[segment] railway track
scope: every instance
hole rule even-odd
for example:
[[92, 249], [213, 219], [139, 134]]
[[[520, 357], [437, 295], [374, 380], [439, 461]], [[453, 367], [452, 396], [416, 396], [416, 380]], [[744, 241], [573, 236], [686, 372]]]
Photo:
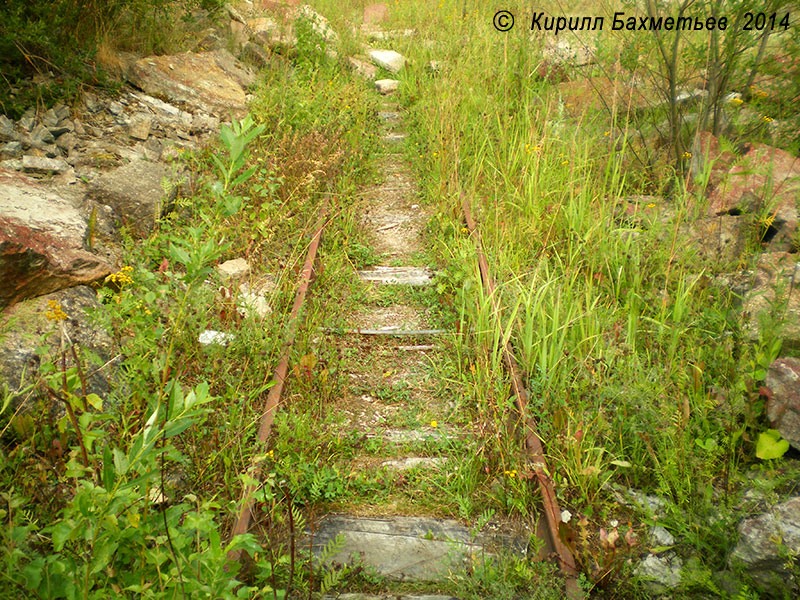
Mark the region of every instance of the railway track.
[[[402, 304], [368, 307], [347, 319], [347, 327], [324, 327], [321, 334], [337, 338], [355, 358], [350, 369], [351, 411], [358, 417], [352, 426], [367, 436], [379, 436], [397, 457], [383, 462], [367, 461], [363, 468], [381, 468], [403, 473], [410, 469], [439, 469], [455, 456], [447, 456], [447, 443], [454, 449], [460, 432], [430, 419], [429, 425], [408, 429], [386, 427], [391, 407], [379, 404], [374, 387], [386, 383], [374, 370], [376, 365], [393, 365], [387, 372], [396, 372], [400, 381], [416, 380], [411, 389], [420, 396], [413, 401], [421, 414], [441, 414], [447, 411], [433, 399], [430, 378], [420, 377], [425, 363], [435, 361], [443, 346], [437, 342], [449, 332], [431, 325], [423, 310]], [[478, 553], [493, 552], [499, 547], [523, 553], [527, 546], [524, 537], [500, 528], [495, 536], [475, 535], [459, 521], [409, 514], [406, 506], [398, 515], [366, 503], [364, 512], [325, 514], [314, 526], [315, 531], [311, 546], [315, 554], [342, 534], [345, 541], [335, 561], [346, 565], [353, 557], [385, 578], [402, 582], [429, 581], [442, 578], [450, 568], [469, 568]], [[415, 185], [399, 154], [390, 152], [405, 135], [397, 130], [402, 118], [393, 106], [386, 106], [380, 120], [390, 131], [384, 137], [389, 156], [382, 186], [367, 192], [362, 223], [369, 233], [374, 250], [381, 255], [381, 265], [353, 273], [368, 290], [429, 286], [432, 280], [429, 268], [415, 263], [423, 246], [427, 215], [414, 201]], [[527, 407], [528, 395], [509, 341], [502, 350], [508, 384], [514, 394], [528, 467], [536, 476], [529, 484], [537, 487], [541, 501], [540, 520], [535, 531], [546, 551], [539, 553], [556, 562], [563, 576], [567, 598], [582, 598], [575, 560], [559, 535], [560, 512], [541, 437]], [[325, 198], [299, 279], [282, 355], [272, 377], [273, 385], [261, 410], [256, 456], [265, 454], [289, 370], [290, 352], [303, 317], [303, 306], [311, 285], [318, 248], [328, 222], [329, 202]], [[500, 309], [495, 286], [483, 248], [480, 233], [468, 198], [462, 197], [462, 216], [475, 248], [475, 258], [485, 291], [497, 316]], [[254, 498], [262, 477], [262, 462], [253, 462], [248, 473], [252, 481], [243, 490], [231, 536], [249, 532], [254, 518]], [[418, 452], [419, 445], [436, 442], [446, 449], [440, 457]]]

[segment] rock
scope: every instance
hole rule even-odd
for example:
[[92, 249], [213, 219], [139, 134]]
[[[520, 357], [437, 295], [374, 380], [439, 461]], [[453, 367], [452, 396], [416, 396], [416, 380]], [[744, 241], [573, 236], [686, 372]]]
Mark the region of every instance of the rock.
[[360, 76], [369, 80], [374, 79], [377, 74], [377, 67], [374, 65], [361, 59], [354, 57], [348, 57], [348, 65]]
[[244, 317], [255, 316], [262, 319], [271, 314], [273, 310], [264, 296], [244, 291], [239, 293], [237, 311]]
[[424, 267], [372, 267], [374, 268], [358, 272], [358, 276], [361, 281], [370, 281], [376, 283], [381, 283], [391, 285], [430, 285], [432, 281], [432, 277], [433, 273], [428, 269]]
[[279, 25], [275, 20], [267, 17], [259, 17], [248, 21], [247, 24], [252, 34], [253, 40], [267, 48], [275, 50], [287, 50], [295, 47], [297, 43], [296, 37], [292, 27], [288, 24], [284, 26]]
[[33, 145], [49, 144], [54, 143], [55, 139], [54, 135], [45, 127], [41, 125], [37, 125], [30, 133], [30, 138]]
[[755, 144], [743, 157], [742, 162], [730, 168], [722, 181], [711, 193], [708, 215], [749, 213], [766, 216], [775, 216], [771, 224], [777, 233], [773, 238], [773, 245], [782, 244], [781, 250], [791, 249], [797, 228], [798, 213], [797, 208], [797, 198], [800, 193], [800, 159], [782, 150], [761, 144]]
[[391, 50], [372, 50], [368, 53], [370, 58], [376, 65], [393, 73], [397, 73], [402, 69], [406, 62], [406, 60], [402, 55], [395, 51]]
[[378, 3], [376, 4], [370, 4], [363, 9], [363, 23], [366, 25], [375, 25], [380, 23], [387, 19], [389, 9], [387, 4], [383, 3]]
[[67, 152], [75, 148], [78, 144], [78, 138], [75, 134], [71, 133], [65, 133], [57, 138], [55, 143], [57, 147]]
[[[164, 197], [168, 198], [166, 205], [174, 199], [176, 191], [171, 181], [171, 171], [163, 164], [137, 160], [101, 175], [92, 181], [89, 190], [89, 198], [112, 207], [117, 220], [128, 226], [137, 234], [144, 235], [152, 231], [156, 221], [165, 211]], [[163, 185], [166, 180], [169, 191], [165, 191]]]
[[15, 131], [13, 122], [4, 115], [0, 115], [0, 141], [5, 141], [5, 142], [17, 140], [17, 135]]
[[437, 468], [443, 465], [447, 461], [447, 457], [409, 457], [401, 459], [388, 460], [381, 463], [380, 467], [398, 471], [404, 471], [418, 467], [433, 468]]
[[[54, 330], [54, 323], [46, 318], [46, 313], [52, 310], [51, 305], [56, 302], [66, 316], [63, 324], [69, 340], [78, 346], [78, 354], [88, 381], [87, 393], [95, 393], [104, 399], [108, 396], [111, 364], [107, 364], [112, 356], [112, 341], [108, 333], [94, 322], [86, 312], [103, 308], [93, 290], [85, 286], [78, 286], [17, 303], [2, 315], [4, 321], [13, 323], [13, 328], [7, 328], [0, 342], [0, 378], [7, 382], [11, 390], [15, 390], [34, 380], [41, 364], [41, 359], [36, 349], [43, 346], [48, 350], [46, 357], [60, 365], [61, 340], [60, 335], [52, 335], [44, 340], [44, 335]], [[102, 364], [96, 366], [86, 360], [80, 349], [86, 349], [97, 355]], [[73, 366], [74, 362], [70, 351], [67, 355], [67, 368]]]
[[767, 417], [774, 428], [778, 430], [783, 438], [787, 440], [795, 449], [800, 449], [800, 359], [794, 358], [779, 358], [770, 365], [766, 375], [765, 383], [772, 393], [766, 404], [766, 411]]
[[203, 345], [210, 345], [215, 344], [223, 346], [226, 346], [235, 339], [235, 335], [214, 330], [206, 329], [198, 336], [198, 342]]
[[60, 159], [24, 155], [22, 159], [22, 166], [24, 171], [32, 173], [39, 173], [43, 174], [60, 173], [69, 169], [70, 167], [64, 160]]
[[649, 539], [650, 545], [654, 547], [665, 546], [673, 546], [675, 543], [675, 539], [673, 535], [663, 527], [659, 525], [654, 525], [649, 532]]
[[583, 66], [592, 63], [596, 52], [596, 47], [578, 42], [571, 42], [563, 39], [559, 40], [558, 39], [548, 38], [545, 43], [543, 54], [544, 61], [555, 64], [559, 64], [563, 63], [572, 67]]
[[33, 114], [25, 114], [19, 119], [18, 124], [23, 131], [30, 132], [33, 128], [35, 124], [35, 119]]
[[[776, 325], [775, 319], [779, 320], [785, 348], [800, 348], [800, 287], [796, 282], [800, 281], [800, 272], [797, 255], [779, 252], [762, 254], [759, 258], [755, 270], [742, 275], [747, 281], [743, 284], [737, 282], [733, 283], [745, 291], [742, 305], [743, 315], [746, 322], [744, 329], [750, 339], [755, 341], [759, 338], [762, 325], [761, 319], [762, 315], [768, 315], [773, 319], [769, 323], [770, 328]], [[776, 308], [785, 304], [785, 308], [778, 313]]]
[[251, 69], [237, 60], [235, 56], [225, 49], [218, 49], [213, 52], [214, 58], [217, 64], [225, 73], [239, 84], [244, 89], [251, 87], [255, 82], [256, 76]]
[[97, 96], [92, 93], [86, 93], [84, 96], [84, 104], [89, 112], [94, 114], [99, 112], [103, 110], [104, 106], [102, 102]]
[[57, 126], [61, 120], [55, 110], [51, 108], [47, 111], [43, 115], [41, 120], [43, 125], [48, 128]]
[[481, 547], [473, 543], [468, 529], [455, 521], [413, 517], [363, 518], [345, 515], [328, 515], [322, 519], [313, 540], [313, 552], [318, 555], [327, 544], [339, 534], [344, 534], [345, 543], [341, 551], [331, 557], [328, 562], [343, 564], [353, 563], [353, 556], [359, 556], [364, 566], [373, 568], [379, 575], [392, 579], [404, 581], [432, 581], [446, 578], [451, 569], [462, 567], [467, 563], [471, 554], [481, 552]]
[[130, 80], [147, 94], [154, 94], [163, 96], [174, 102], [181, 102], [195, 110], [227, 116], [232, 112], [239, 118], [246, 113], [246, 100], [245, 93], [240, 84], [220, 68], [213, 53], [187, 53], [164, 56], [152, 56], [138, 60], [131, 68]]
[[17, 158], [21, 156], [23, 151], [23, 146], [20, 142], [12, 141], [4, 144], [0, 149], [0, 158]]
[[119, 116], [124, 114], [125, 110], [123, 105], [119, 102], [113, 101], [108, 104], [107, 109], [112, 115]]
[[679, 587], [681, 579], [681, 572], [683, 565], [682, 560], [671, 552], [663, 555], [648, 554], [637, 566], [634, 571], [634, 575], [645, 580], [647, 586], [655, 593], [661, 593]]
[[129, 134], [131, 138], [144, 141], [149, 137], [152, 124], [152, 119], [149, 115], [141, 113], [135, 116], [132, 120], [129, 127]]
[[4, 170], [13, 171], [22, 171], [23, 167], [21, 159], [8, 159], [0, 161], [0, 171]]
[[[799, 590], [797, 582], [792, 574], [800, 562], [797, 557], [800, 552], [800, 497], [794, 497], [784, 502], [774, 506], [768, 511], [742, 521], [739, 526], [739, 540], [729, 558], [730, 565], [742, 565], [754, 581], [777, 597], [796, 596]], [[787, 557], [793, 557], [794, 569], [787, 567]]]
[[312, 25], [312, 30], [329, 43], [337, 43], [339, 40], [338, 34], [332, 29], [327, 19], [308, 5], [302, 5], [297, 11], [297, 17], [301, 17], [309, 20]]
[[384, 79], [375, 81], [375, 87], [378, 92], [383, 95], [387, 95], [393, 93], [398, 89], [399, 85], [399, 81], [391, 79]]
[[83, 244], [87, 231], [87, 223], [69, 202], [51, 190], [45, 188], [32, 179], [20, 174], [0, 171], [0, 282], [0, 309], [20, 300], [49, 293], [64, 288], [94, 282], [110, 274], [110, 267], [99, 257], [83, 249]]
[[158, 114], [160, 123], [172, 126], [188, 126], [192, 124], [193, 115], [170, 104], [142, 93], [132, 92], [131, 96], [148, 106], [154, 109]]
[[210, 132], [217, 132], [220, 128], [220, 120], [216, 117], [199, 113], [194, 115], [190, 129], [190, 133], [195, 134], [200, 134]]
[[241, 258], [238, 258], [229, 260], [217, 265], [217, 269], [224, 282], [232, 279], [237, 280], [242, 278], [248, 275], [250, 271], [249, 265], [245, 259]]
[[689, 237], [690, 244], [695, 247], [699, 256], [710, 262], [723, 265], [738, 264], [740, 258], [747, 247], [747, 242], [753, 237], [752, 227], [746, 218], [728, 215], [719, 215], [721, 216], [700, 219], [689, 225], [679, 227], [680, 231]]
[[268, 52], [258, 44], [249, 41], [244, 44], [241, 53], [241, 58], [258, 68], [266, 68], [270, 63], [270, 56]]
[[396, 143], [401, 142], [405, 140], [407, 136], [403, 133], [389, 133], [384, 135], [382, 139], [390, 143]]

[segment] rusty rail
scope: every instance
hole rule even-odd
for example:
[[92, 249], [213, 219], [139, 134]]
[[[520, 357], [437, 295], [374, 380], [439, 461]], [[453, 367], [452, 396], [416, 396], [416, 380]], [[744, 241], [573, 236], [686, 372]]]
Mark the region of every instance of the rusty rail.
[[[270, 389], [265, 404], [258, 432], [258, 440], [265, 446], [270, 436], [276, 410], [279, 404], [287, 374], [290, 354], [300, 323], [299, 316], [313, 275], [315, 259], [327, 217], [330, 196], [326, 195], [319, 213], [315, 232], [309, 245], [304, 265], [300, 275], [300, 282], [296, 291], [294, 303], [291, 313], [282, 355], [273, 375], [274, 384]], [[249, 532], [255, 493], [259, 486], [263, 467], [261, 462], [252, 461], [250, 472], [252, 480], [244, 487], [240, 504], [240, 510], [231, 532], [231, 537]], [[240, 550], [227, 557], [229, 561], [238, 560], [242, 554]]]
[[[568, 598], [576, 599], [585, 597], [578, 584], [578, 571], [572, 553], [562, 541], [559, 532], [561, 513], [555, 493], [554, 485], [547, 466], [542, 443], [537, 431], [535, 418], [529, 414], [527, 408], [529, 395], [524, 385], [510, 340], [503, 347], [503, 358], [510, 377], [517, 408], [524, 427], [526, 452], [536, 475], [542, 498], [548, 541], [557, 555], [560, 568], [565, 577]], [[474, 242], [483, 286], [490, 298], [495, 315], [500, 313], [495, 284], [489, 270], [488, 262], [483, 251], [482, 241], [466, 195], [462, 194], [462, 210], [467, 227]]]

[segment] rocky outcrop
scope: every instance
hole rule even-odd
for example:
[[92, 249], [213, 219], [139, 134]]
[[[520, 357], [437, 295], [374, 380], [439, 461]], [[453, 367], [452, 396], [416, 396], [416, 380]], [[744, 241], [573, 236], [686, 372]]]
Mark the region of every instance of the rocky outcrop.
[[243, 116], [246, 111], [246, 96], [241, 84], [221, 67], [214, 53], [187, 53], [165, 56], [153, 56], [140, 59], [132, 67], [129, 76], [132, 83], [150, 95], [162, 96], [173, 102], [183, 103], [191, 109], [227, 117], [231, 114], [237, 117]]
[[110, 267], [98, 256], [84, 249], [84, 240], [87, 234], [87, 223], [73, 205], [55, 192], [20, 174], [0, 170], [0, 283], [0, 309], [20, 300], [45, 294], [63, 288], [94, 282], [110, 273]]
[[755, 144], [743, 156], [741, 161], [729, 169], [721, 183], [712, 191], [708, 211], [709, 215], [729, 214], [754, 214], [774, 230], [772, 244], [774, 249], [789, 250], [793, 245], [798, 221], [797, 202], [800, 192], [800, 159], [782, 150], [761, 144]]
[[[730, 557], [731, 566], [744, 566], [753, 580], [762, 586], [763, 590], [778, 597], [793, 597], [799, 591], [797, 582], [792, 578], [792, 570], [796, 570], [799, 565], [797, 557], [800, 552], [800, 497], [793, 497], [787, 501], [774, 506], [768, 511], [743, 521], [739, 526], [739, 540]], [[793, 560], [795, 569], [790, 568]]]
[[96, 178], [90, 186], [89, 197], [98, 202], [111, 206], [118, 222], [127, 226], [134, 232], [140, 235], [145, 235], [152, 231], [158, 218], [162, 215], [165, 206], [174, 199], [176, 191], [171, 181], [172, 177], [171, 171], [165, 164], [136, 160], [126, 165], [116, 168]]
[[[58, 306], [64, 316], [63, 325], [66, 340], [79, 346], [78, 354], [88, 383], [87, 393], [95, 393], [104, 398], [108, 395], [111, 364], [112, 342], [107, 332], [92, 321], [87, 312], [102, 308], [94, 291], [85, 286], [78, 286], [19, 303], [4, 313], [0, 329], [0, 378], [6, 382], [12, 392], [34, 380], [43, 358], [37, 350], [43, 346], [48, 350], [45, 359], [55, 360], [60, 365], [61, 333], [45, 338], [45, 334], [54, 332], [54, 323], [46, 316], [53, 313], [53, 306]], [[81, 348], [91, 351], [101, 363], [87, 368], [90, 364]], [[67, 368], [73, 366], [74, 360], [69, 351], [66, 357]]]
[[800, 449], [800, 359], [794, 358], [781, 358], [774, 361], [770, 366], [767, 372], [765, 382], [771, 393], [766, 404], [767, 417], [774, 428], [778, 430], [783, 438], [787, 440], [795, 449]]

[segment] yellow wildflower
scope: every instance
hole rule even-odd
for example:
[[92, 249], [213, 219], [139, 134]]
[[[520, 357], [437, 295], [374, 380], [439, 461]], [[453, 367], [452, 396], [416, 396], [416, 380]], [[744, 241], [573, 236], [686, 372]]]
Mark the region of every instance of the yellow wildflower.
[[48, 320], [59, 321], [66, 320], [67, 316], [59, 302], [56, 300], [48, 300], [48, 304], [49, 310], [44, 314]]
[[432, 420], [430, 423], [430, 426], [434, 428], [436, 428], [438, 426], [438, 422], [436, 420]]
[[686, 150], [683, 154], [683, 158], [690, 158], [692, 157], [692, 153], [687, 151]]
[[773, 121], [774, 119], [766, 115], [762, 116], [762, 120], [766, 123], [769, 123]]
[[108, 275], [105, 280], [106, 282], [110, 281], [118, 284], [122, 286], [133, 283], [133, 280], [131, 276], [131, 272], [133, 271], [133, 267], [129, 266], [123, 266], [118, 272]]

